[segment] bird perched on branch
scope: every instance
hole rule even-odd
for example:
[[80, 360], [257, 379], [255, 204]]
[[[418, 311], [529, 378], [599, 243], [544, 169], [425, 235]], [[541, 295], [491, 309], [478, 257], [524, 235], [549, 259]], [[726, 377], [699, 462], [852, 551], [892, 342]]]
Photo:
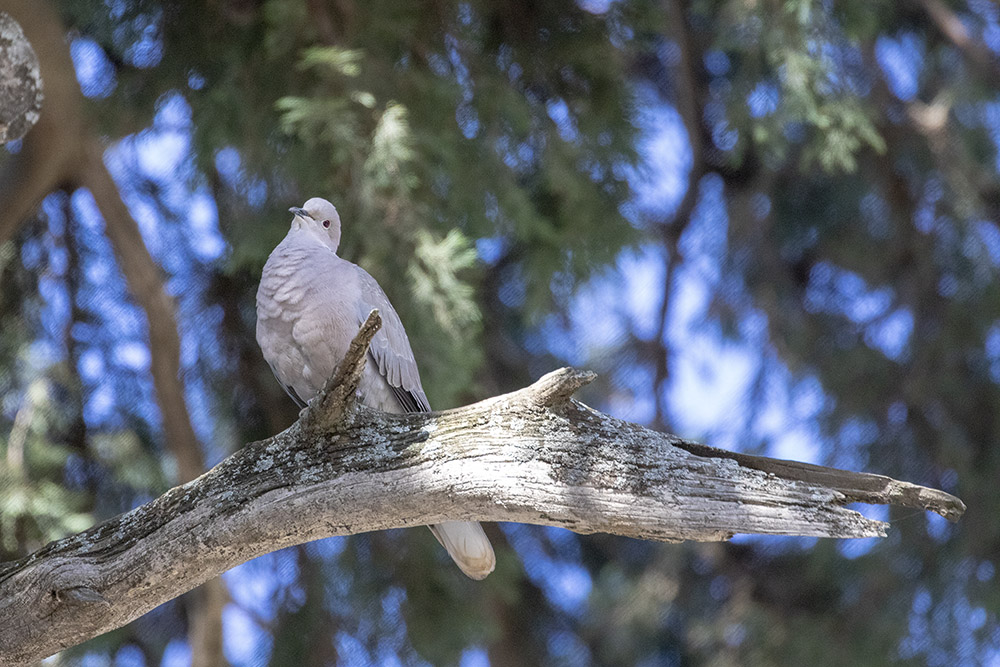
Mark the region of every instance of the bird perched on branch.
[[[318, 393], [344, 357], [355, 334], [372, 309], [378, 309], [384, 324], [372, 340], [358, 392], [363, 404], [392, 414], [431, 410], [421, 384], [418, 370], [404, 327], [381, 287], [366, 271], [336, 254], [341, 236], [341, 220], [335, 207], [323, 198], [311, 198], [301, 208], [293, 207], [290, 231], [270, 255], [264, 267], [256, 299], [257, 320], [256, 337], [265, 358], [279, 382], [301, 408]], [[462, 571], [472, 579], [484, 579], [495, 567], [495, 554], [479, 523], [472, 522], [447, 522], [428, 527]]]

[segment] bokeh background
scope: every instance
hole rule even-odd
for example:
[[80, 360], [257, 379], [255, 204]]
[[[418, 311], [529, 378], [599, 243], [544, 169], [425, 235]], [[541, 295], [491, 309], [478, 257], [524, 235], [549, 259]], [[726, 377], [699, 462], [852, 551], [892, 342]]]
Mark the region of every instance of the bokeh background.
[[42, 119], [27, 137], [0, 152], [0, 559], [9, 560], [142, 503], [294, 420], [297, 412], [271, 376], [254, 342], [254, 294], [265, 257], [288, 229], [288, 208], [318, 194], [336, 202], [344, 222], [341, 253], [376, 275], [407, 325], [431, 404], [443, 409], [517, 388], [567, 363], [601, 373], [582, 399], [614, 415], [721, 447], [886, 474], [957, 493], [970, 508], [957, 526], [920, 511], [859, 508], [892, 524], [888, 539], [849, 542], [740, 537], [727, 544], [661, 544], [523, 525], [490, 525], [499, 567], [483, 584], [461, 577], [424, 529], [325, 540], [259, 558], [122, 628], [51, 659], [45, 664], [97, 666], [548, 665], [1000, 665], [1000, 493], [1000, 8], [988, 0], [659, 0], [432, 1], [362, 0], [0, 0], [24, 28], [41, 59], [46, 96]]

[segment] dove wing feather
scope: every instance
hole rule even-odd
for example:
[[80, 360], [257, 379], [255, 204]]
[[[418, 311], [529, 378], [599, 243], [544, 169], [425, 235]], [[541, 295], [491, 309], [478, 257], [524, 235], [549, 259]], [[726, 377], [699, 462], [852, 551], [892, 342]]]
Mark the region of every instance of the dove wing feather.
[[363, 323], [372, 309], [378, 309], [383, 321], [383, 326], [373, 337], [369, 352], [381, 375], [385, 378], [404, 412], [430, 411], [430, 405], [420, 381], [419, 371], [407, 335], [399, 317], [378, 283], [366, 272], [359, 268], [358, 273], [361, 297], [358, 301], [356, 313], [358, 327]]

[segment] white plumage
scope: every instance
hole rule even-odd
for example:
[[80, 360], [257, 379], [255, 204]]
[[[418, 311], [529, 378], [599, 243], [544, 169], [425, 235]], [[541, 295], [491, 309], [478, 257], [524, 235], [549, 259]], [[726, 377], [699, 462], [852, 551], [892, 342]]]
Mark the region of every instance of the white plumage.
[[[378, 309], [384, 325], [374, 336], [359, 388], [360, 398], [365, 405], [393, 413], [430, 410], [407, 335], [399, 318], [380, 286], [366, 271], [336, 255], [340, 237], [341, 220], [333, 204], [321, 198], [311, 198], [300, 208], [289, 209], [294, 215], [289, 232], [267, 259], [257, 294], [257, 318], [256, 337], [265, 358], [280, 383], [301, 408], [320, 391], [346, 353], [351, 341], [372, 309]], [[429, 527], [462, 571], [473, 579], [482, 579], [494, 570], [495, 556], [483, 529], [476, 522], [448, 522]]]

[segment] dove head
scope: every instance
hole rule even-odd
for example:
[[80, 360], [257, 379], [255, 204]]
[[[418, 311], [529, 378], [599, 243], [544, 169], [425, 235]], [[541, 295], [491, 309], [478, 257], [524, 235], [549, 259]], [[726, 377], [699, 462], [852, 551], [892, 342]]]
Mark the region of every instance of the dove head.
[[329, 201], [315, 196], [304, 203], [303, 207], [293, 207], [288, 210], [294, 214], [292, 229], [298, 229], [308, 233], [335, 252], [338, 248], [341, 234], [341, 223], [339, 215], [335, 207]]

